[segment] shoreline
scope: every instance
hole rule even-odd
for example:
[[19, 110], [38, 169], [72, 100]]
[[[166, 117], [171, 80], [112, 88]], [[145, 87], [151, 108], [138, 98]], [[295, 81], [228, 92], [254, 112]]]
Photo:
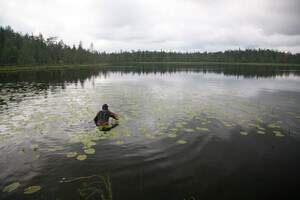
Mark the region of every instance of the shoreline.
[[48, 65], [42, 66], [44, 65], [38, 66], [10, 66], [0, 67], [0, 73], [3, 72], [12, 72], [29, 71], [34, 71], [45, 70], [60, 69], [64, 69], [81, 68], [99, 67], [105, 67], [110, 65], [107, 63], [99, 63], [97, 64], [84, 64], [66, 65]]
[[106, 63], [90, 64], [85, 64], [65, 65], [61, 65], [29, 66], [10, 66], [0, 67], [0, 73], [3, 72], [10, 72], [31, 71], [45, 70], [58, 69], [65, 69], [80, 68], [101, 67], [105, 67], [110, 66], [113, 64], [131, 64], [135, 65], [140, 64], [161, 64], [170, 65], [174, 64], [191, 65], [237, 65], [258, 66], [279, 66], [296, 67], [300, 67], [300, 64], [282, 63], [245, 63], [225, 62], [104, 62]]

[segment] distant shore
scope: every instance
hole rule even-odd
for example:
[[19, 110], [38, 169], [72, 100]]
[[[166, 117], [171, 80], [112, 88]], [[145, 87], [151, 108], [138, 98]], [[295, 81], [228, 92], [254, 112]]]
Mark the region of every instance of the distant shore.
[[80, 68], [98, 67], [102, 67], [110, 65], [107, 63], [100, 63], [98, 64], [84, 64], [66, 65], [51, 65], [33, 66], [10, 66], [0, 67], [0, 72], [10, 72], [27, 71], [46, 70], [57, 69], [63, 69]]
[[241, 65], [258, 66], [299, 66], [300, 68], [300, 63], [263, 63], [249, 63], [231, 62], [117, 62], [115, 63], [122, 64], [175, 64], [192, 65]]
[[300, 64], [280, 63], [244, 63], [224, 62], [115, 62], [111, 63], [107, 63], [89, 64], [85, 64], [63, 65], [53, 65], [31, 66], [10, 66], [0, 67], [0, 72], [9, 72], [30, 71], [42, 70], [61, 69], [81, 68], [100, 67], [105, 67], [110, 66], [113, 64], [121, 64], [119, 65], [126, 64], [126, 65], [131, 64], [135, 65], [142, 64], [170, 64], [195, 65], [237, 65], [258, 66], [291, 66], [300, 67]]

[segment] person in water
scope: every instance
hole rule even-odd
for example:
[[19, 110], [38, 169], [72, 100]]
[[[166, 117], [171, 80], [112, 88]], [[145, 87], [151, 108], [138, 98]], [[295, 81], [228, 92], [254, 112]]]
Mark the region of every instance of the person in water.
[[111, 117], [117, 120], [121, 119], [118, 116], [110, 111], [108, 108], [109, 106], [106, 104], [105, 103], [102, 107], [102, 110], [99, 111], [94, 119], [94, 121], [96, 125], [99, 129], [109, 129], [109, 130], [115, 126], [116, 125], [109, 125], [109, 118]]

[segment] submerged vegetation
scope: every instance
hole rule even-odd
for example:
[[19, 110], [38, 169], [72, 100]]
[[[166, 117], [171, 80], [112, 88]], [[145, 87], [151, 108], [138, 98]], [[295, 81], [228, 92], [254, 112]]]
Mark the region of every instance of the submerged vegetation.
[[[80, 197], [80, 199], [88, 200], [90, 197], [95, 196], [100, 200], [113, 200], [113, 195], [112, 184], [111, 179], [109, 174], [103, 176], [99, 175], [94, 175], [82, 177], [78, 177], [64, 178], [59, 182], [62, 183], [67, 183], [77, 181], [81, 181], [85, 180], [85, 182], [82, 182], [81, 187], [80, 187], [76, 190]], [[89, 182], [86, 181], [89, 180], [93, 180]]]
[[84, 49], [81, 41], [77, 47], [74, 45], [71, 47], [65, 44], [61, 39], [59, 42], [57, 37], [50, 37], [45, 39], [41, 32], [38, 36], [26, 34], [16, 33], [11, 27], [7, 26], [8, 27], [0, 27], [0, 67], [9, 66], [41, 66], [46, 65], [51, 66], [60, 65], [58, 66], [90, 64], [124, 62], [209, 62], [207, 63], [214, 62], [218, 63], [222, 62], [227, 63], [281, 63], [300, 64], [300, 54], [296, 54], [281, 52], [276, 50], [262, 49], [230, 50], [222, 52], [177, 52], [155, 51], [132, 51], [130, 52], [124, 51], [109, 53], [96, 51], [92, 43], [88, 49]]

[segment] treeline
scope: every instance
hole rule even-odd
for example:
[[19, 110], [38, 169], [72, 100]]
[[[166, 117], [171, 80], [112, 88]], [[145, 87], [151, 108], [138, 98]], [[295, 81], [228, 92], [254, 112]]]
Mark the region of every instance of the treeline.
[[52, 37], [45, 39], [42, 34], [36, 36], [27, 34], [23, 35], [15, 32], [9, 26], [4, 28], [0, 26], [0, 66], [21, 65], [19, 66], [28, 65], [45, 65], [68, 64], [86, 64], [94, 62], [100, 62], [100, 60], [96, 60], [98, 53], [87, 50], [82, 47], [81, 41], [77, 48], [73, 45], [72, 49], [69, 45], [64, 44], [62, 40], [58, 41], [56, 37]]
[[276, 50], [249, 49], [243, 50], [233, 50], [222, 52], [184, 52], [146, 51], [140, 51], [123, 52], [123, 51], [112, 53], [101, 52], [95, 51], [92, 42], [89, 49], [83, 48], [81, 41], [77, 47], [74, 45], [71, 47], [65, 44], [62, 40], [58, 41], [56, 37], [52, 37], [45, 39], [42, 34], [36, 35], [23, 34], [15, 32], [11, 27], [7, 26], [8, 27], [0, 27], [0, 66], [20, 66], [49, 65], [72, 64], [95, 64], [103, 62], [228, 62], [251, 63], [300, 63], [300, 54], [294, 54], [276, 51]]

